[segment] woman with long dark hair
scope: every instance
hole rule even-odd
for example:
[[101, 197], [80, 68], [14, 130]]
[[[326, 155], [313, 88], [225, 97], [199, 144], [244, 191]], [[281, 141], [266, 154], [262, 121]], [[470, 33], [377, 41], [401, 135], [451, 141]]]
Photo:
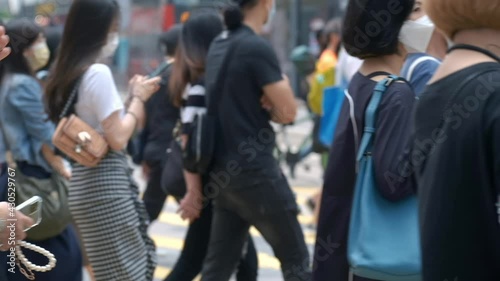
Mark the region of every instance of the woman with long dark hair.
[[109, 67], [101, 63], [114, 54], [118, 44], [119, 7], [115, 0], [75, 0], [70, 8], [57, 60], [48, 80], [46, 94], [46, 106], [50, 119], [57, 122], [72, 90], [77, 87], [77, 102], [70, 106], [72, 112], [104, 136], [110, 148], [109, 152], [96, 167], [90, 168], [74, 163], [69, 193], [69, 203], [71, 212], [80, 231], [89, 260], [94, 272], [96, 281], [148, 281], [152, 280], [156, 262], [155, 245], [147, 235], [148, 217], [143, 204], [138, 197], [139, 193], [137, 185], [133, 179], [124, 148], [137, 127], [144, 122], [144, 104], [158, 88], [159, 78], [148, 79], [138, 76], [131, 80], [128, 106], [125, 108], [117, 89]]
[[[298, 210], [294, 195], [273, 154], [276, 143], [275, 134], [270, 121], [285, 124], [293, 122], [296, 116], [297, 104], [288, 80], [282, 73], [277, 57], [269, 42], [260, 36], [265, 24], [271, 21], [276, 9], [276, 0], [236, 0], [224, 13], [226, 26], [228, 30], [214, 40], [207, 55], [205, 83], [206, 82], [208, 105], [216, 102], [219, 127], [214, 162], [209, 181], [202, 189], [214, 199], [214, 215], [209, 247], [202, 274], [202, 281], [227, 281], [238, 264], [242, 250], [248, 239], [248, 231], [251, 226], [255, 226], [270, 245], [280, 262], [284, 281], [297, 280], [309, 281], [311, 277], [309, 257], [302, 230], [297, 218]], [[215, 94], [215, 87], [220, 87], [222, 92]], [[220, 93], [220, 100], [213, 100]], [[219, 80], [222, 84], [217, 86]]]
[[[205, 100], [205, 80], [206, 58], [210, 45], [214, 38], [222, 32], [223, 24], [220, 15], [203, 9], [190, 17], [188, 21], [183, 25], [179, 46], [177, 52], [170, 84], [174, 103], [181, 107], [181, 120], [182, 124], [181, 137], [184, 146], [188, 138], [187, 132], [190, 124], [194, 119], [196, 115], [206, 111]], [[180, 204], [180, 213], [182, 218], [191, 220], [181, 255], [173, 270], [165, 281], [185, 281], [192, 280], [200, 273], [208, 248], [212, 223], [213, 212], [212, 201], [203, 193], [202, 186], [208, 183], [209, 176], [190, 173], [184, 170], [187, 191]], [[240, 281], [246, 280], [250, 281], [257, 280], [258, 261], [256, 251], [251, 238], [249, 236], [246, 251], [241, 251], [237, 258], [240, 262], [236, 279]]]
[[[377, 83], [390, 75], [399, 73], [407, 54], [403, 44], [399, 42], [400, 30], [413, 9], [414, 0], [403, 0], [394, 5], [392, 1], [369, 0], [365, 1], [350, 0], [343, 23], [342, 41], [348, 54], [363, 60], [361, 67], [350, 81], [348, 92], [354, 102], [344, 102], [340, 114], [325, 176], [316, 240], [313, 281], [330, 281], [334, 275], [338, 281], [357, 280], [368, 280], [358, 276], [349, 279], [349, 266], [347, 254], [348, 234], [356, 176], [356, 135], [362, 136], [365, 122], [365, 112]], [[414, 182], [410, 176], [395, 180], [391, 175], [400, 175], [400, 161], [410, 147], [410, 137], [412, 109], [415, 101], [415, 94], [407, 83], [398, 82], [389, 86], [383, 97], [378, 111], [373, 152], [374, 168], [378, 190], [384, 198], [390, 201], [399, 201], [413, 195]], [[354, 130], [353, 122], [350, 118], [350, 112], [353, 112], [357, 131]], [[380, 23], [376, 20], [380, 17], [385, 17], [385, 21]], [[376, 29], [370, 27], [375, 25]]]
[[[56, 155], [51, 140], [55, 127], [53, 123], [47, 120], [42, 99], [43, 91], [39, 81], [35, 77], [36, 72], [47, 64], [49, 53], [43, 32], [35, 23], [27, 19], [19, 19], [9, 22], [6, 27], [7, 33], [12, 40], [10, 46], [13, 52], [2, 63], [2, 69], [0, 77], [2, 88], [0, 92], [0, 124], [3, 137], [0, 140], [1, 146], [10, 151], [17, 168], [17, 177], [30, 178], [30, 182], [45, 182], [55, 177], [54, 172], [68, 178], [72, 175], [65, 167], [62, 157]], [[82, 280], [82, 260], [80, 248], [75, 231], [71, 226], [67, 226], [62, 232], [55, 236], [47, 239], [36, 241], [28, 241], [46, 249], [54, 254], [58, 264], [53, 270], [43, 273], [35, 273], [35, 278], [42, 281], [63, 280], [78, 281]], [[41, 265], [46, 263], [46, 258], [32, 251], [24, 251], [27, 258], [30, 262]], [[17, 268], [15, 274], [7, 273], [7, 281], [27, 280]], [[7, 272], [5, 258], [6, 254], [1, 253], [0, 271]], [[0, 194], [7, 196], [7, 184], [1, 183], [0, 188]], [[4, 159], [6, 150], [1, 149], [0, 153]], [[7, 201], [6, 197], [0, 199], [0, 201]], [[36, 226], [31, 232], [36, 233]], [[19, 184], [20, 178], [15, 178]], [[22, 189], [22, 185], [17, 188]]]

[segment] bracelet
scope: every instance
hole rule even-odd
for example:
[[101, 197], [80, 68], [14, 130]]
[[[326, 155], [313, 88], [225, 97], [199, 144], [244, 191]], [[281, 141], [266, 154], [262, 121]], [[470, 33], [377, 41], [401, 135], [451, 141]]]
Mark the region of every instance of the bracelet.
[[127, 111], [127, 114], [129, 114], [134, 118], [136, 123], [135, 127], [136, 129], [139, 124], [139, 119], [136, 114], [130, 111]]
[[147, 102], [139, 96], [138, 95], [134, 95], [131, 97], [136, 98], [142, 103], [144, 104]]

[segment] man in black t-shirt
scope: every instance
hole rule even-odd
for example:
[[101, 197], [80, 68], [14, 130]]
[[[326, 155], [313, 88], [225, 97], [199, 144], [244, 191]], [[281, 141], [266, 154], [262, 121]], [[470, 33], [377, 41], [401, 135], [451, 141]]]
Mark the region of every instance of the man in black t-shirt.
[[[213, 42], [208, 55], [205, 80], [207, 92], [206, 97], [209, 108], [213, 102], [217, 104], [219, 125], [217, 133], [219, 137], [216, 147], [214, 169], [209, 173], [210, 181], [204, 188], [206, 194], [211, 194], [214, 201], [214, 210], [211, 239], [202, 274], [202, 281], [227, 281], [236, 267], [251, 225], [255, 226], [271, 246], [282, 267], [283, 277], [286, 281], [296, 280], [309, 281], [311, 277], [308, 252], [300, 225], [297, 218], [298, 208], [293, 194], [273, 154], [275, 143], [275, 134], [269, 121], [285, 124], [293, 122], [296, 114], [297, 105], [288, 79], [282, 74], [277, 57], [270, 44], [258, 35], [264, 24], [272, 14], [274, 1], [244, 0], [236, 0], [238, 5], [228, 9], [225, 14], [228, 31], [224, 33]], [[235, 48], [226, 66], [222, 64], [230, 48]], [[213, 98], [218, 94], [222, 95], [219, 101]], [[219, 75], [223, 85], [217, 85]], [[218, 87], [222, 88], [222, 92], [216, 93]], [[239, 19], [243, 18], [244, 25]]]

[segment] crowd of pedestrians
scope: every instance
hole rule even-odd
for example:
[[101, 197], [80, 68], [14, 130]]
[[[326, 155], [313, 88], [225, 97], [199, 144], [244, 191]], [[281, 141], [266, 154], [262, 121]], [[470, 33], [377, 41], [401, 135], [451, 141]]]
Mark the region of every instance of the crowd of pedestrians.
[[[500, 153], [500, 27], [500, 2], [488, 0], [349, 0], [343, 18], [330, 19], [321, 33], [325, 40], [313, 74], [309, 78], [309, 108], [317, 115], [314, 135], [330, 126], [333, 139], [320, 153], [327, 154], [322, 192], [311, 199], [317, 218], [315, 248], [309, 253], [298, 217], [300, 210], [288, 181], [274, 155], [276, 136], [271, 122], [289, 126], [295, 121], [298, 108], [296, 97], [272, 46], [260, 35], [276, 13], [277, 0], [232, 0], [223, 10], [208, 8], [192, 12], [188, 18], [157, 38], [164, 57], [153, 75], [136, 74], [130, 81], [126, 98], [120, 95], [108, 63], [119, 44], [120, 5], [117, 0], [73, 0], [64, 28], [43, 29], [27, 18], [13, 19], [0, 26], [0, 251], [0, 280], [79, 281], [88, 273], [93, 281], [152, 281], [157, 265], [157, 248], [148, 233], [151, 222], [157, 220], [169, 195], [179, 204], [179, 217], [190, 222], [180, 255], [165, 281], [189, 281], [200, 275], [203, 281], [258, 280], [259, 261], [250, 228], [255, 227], [272, 249], [281, 266], [283, 281], [375, 280], [388, 281], [500, 281]], [[34, 218], [13, 209], [10, 191], [17, 187], [19, 197], [30, 189], [44, 199], [42, 223], [27, 232], [22, 231], [35, 223]], [[16, 247], [10, 240], [24, 240], [51, 252], [57, 260], [56, 267], [43, 273], [32, 265], [46, 263], [45, 257], [27, 250], [13, 262], [28, 269], [8, 271]], [[148, 184], [141, 198], [129, 159], [140, 165]], [[78, 155], [96, 160], [94, 165], [62, 151], [60, 132]], [[324, 101], [328, 92], [340, 95], [337, 114], [332, 115]], [[322, 116], [333, 116], [336, 122], [325, 124]], [[106, 150], [94, 148], [102, 138]], [[17, 217], [14, 229], [6, 223]]]

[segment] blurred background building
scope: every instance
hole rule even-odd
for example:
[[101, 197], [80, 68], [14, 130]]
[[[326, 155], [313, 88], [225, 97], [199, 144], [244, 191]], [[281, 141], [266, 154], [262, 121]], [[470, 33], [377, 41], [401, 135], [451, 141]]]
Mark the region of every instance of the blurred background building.
[[[122, 19], [120, 47], [113, 62], [114, 71], [119, 87], [126, 87], [128, 78], [137, 73], [146, 74], [151, 71], [158, 65], [162, 55], [157, 43], [157, 36], [161, 33], [180, 21], [182, 17], [195, 10], [224, 4], [228, 0], [116, 0], [121, 4]], [[341, 16], [348, 0], [277, 0], [277, 13], [272, 25], [266, 30], [266, 36], [275, 48], [285, 72], [295, 81], [295, 71], [289, 59], [290, 54], [293, 48], [300, 45], [308, 45], [313, 52], [319, 52], [313, 29], [332, 18]], [[73, 0], [0, 0], [0, 18], [4, 21], [17, 17], [26, 17], [35, 19], [38, 24], [44, 26], [52, 26], [63, 25], [70, 6]]]

